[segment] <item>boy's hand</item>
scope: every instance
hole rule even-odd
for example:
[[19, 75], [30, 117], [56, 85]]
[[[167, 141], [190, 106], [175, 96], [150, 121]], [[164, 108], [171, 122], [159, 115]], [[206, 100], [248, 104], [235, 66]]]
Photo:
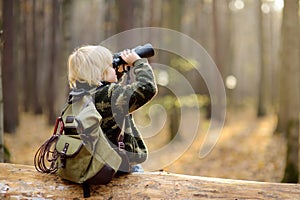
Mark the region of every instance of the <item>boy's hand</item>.
[[137, 60], [142, 58], [133, 50], [131, 50], [127, 49], [129, 50], [124, 50], [121, 54], [122, 59], [126, 62], [128, 66], [133, 66], [133, 63]]

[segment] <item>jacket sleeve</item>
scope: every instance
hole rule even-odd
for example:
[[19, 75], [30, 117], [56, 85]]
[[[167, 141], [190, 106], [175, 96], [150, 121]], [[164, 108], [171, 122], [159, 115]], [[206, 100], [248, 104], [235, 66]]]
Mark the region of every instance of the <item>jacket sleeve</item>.
[[110, 90], [112, 109], [114, 110], [113, 113], [118, 114], [122, 113], [126, 115], [127, 114], [132, 112], [136, 110], [148, 102], [154, 97], [157, 92], [157, 87], [153, 71], [151, 67], [146, 59], [138, 59], [134, 64], [132, 68], [133, 72], [135, 76], [135, 80], [128, 84], [124, 84], [124, 80], [112, 85]]

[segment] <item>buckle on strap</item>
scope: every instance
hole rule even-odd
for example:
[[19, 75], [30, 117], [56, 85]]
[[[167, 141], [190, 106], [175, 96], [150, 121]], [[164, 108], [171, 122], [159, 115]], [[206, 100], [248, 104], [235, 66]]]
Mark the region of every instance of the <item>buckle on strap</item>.
[[118, 146], [120, 150], [123, 149], [124, 151], [125, 147], [125, 144], [122, 142], [118, 142]]
[[67, 152], [69, 145], [69, 143], [65, 143], [65, 145], [61, 155], [60, 154], [61, 163], [61, 167], [64, 168], [65, 168], [66, 164], [66, 156], [67, 158], [66, 153]]

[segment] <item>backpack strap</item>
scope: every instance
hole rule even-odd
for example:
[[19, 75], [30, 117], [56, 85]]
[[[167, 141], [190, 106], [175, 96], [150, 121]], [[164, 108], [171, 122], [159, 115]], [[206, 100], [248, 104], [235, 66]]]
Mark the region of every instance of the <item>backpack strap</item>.
[[86, 198], [90, 197], [90, 187], [89, 183], [86, 183], [86, 182], [82, 184], [83, 192], [83, 197]]
[[[95, 87], [88, 91], [83, 89], [73, 89], [69, 94], [68, 102], [61, 114], [61, 116], [62, 116], [69, 106], [73, 103], [81, 99], [81, 98], [85, 98], [85, 96], [90, 96], [93, 100], [93, 97], [92, 96], [103, 86], [107, 84], [105, 83], [99, 87]], [[125, 124], [125, 118], [124, 118], [122, 126], [121, 131], [117, 139], [119, 149], [125, 149], [125, 145], [123, 141], [124, 140]], [[90, 101], [86, 101], [85, 106], [82, 107], [84, 107], [89, 103], [92, 101], [92, 100]], [[127, 80], [128, 82], [128, 79]]]
[[63, 108], [61, 113], [61, 117], [62, 116], [69, 106], [73, 103], [79, 100], [85, 96], [88, 95], [92, 97], [92, 95], [94, 95], [97, 91], [98, 89], [99, 88], [96, 87], [92, 88], [92, 89], [88, 91], [84, 89], [74, 89], [70, 91], [68, 99], [66, 104]]

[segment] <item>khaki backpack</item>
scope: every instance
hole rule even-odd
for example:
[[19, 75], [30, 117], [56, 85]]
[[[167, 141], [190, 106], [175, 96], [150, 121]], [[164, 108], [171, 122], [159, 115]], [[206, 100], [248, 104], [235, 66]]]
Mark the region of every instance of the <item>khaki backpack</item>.
[[[119, 147], [114, 147], [107, 139], [100, 126], [101, 116], [96, 109], [91, 94], [96, 91], [86, 91], [82, 89], [77, 89], [70, 92], [69, 100], [67, 106], [63, 111], [61, 117], [58, 118], [55, 126], [53, 136], [42, 145], [37, 151], [34, 159], [35, 167], [39, 172], [48, 173], [55, 173], [64, 179], [83, 185], [84, 197], [90, 197], [89, 184], [105, 184], [109, 183], [122, 164], [122, 168], [129, 170], [129, 165], [122, 141], [119, 141]], [[46, 160], [50, 165], [49, 167], [45, 162]]]

